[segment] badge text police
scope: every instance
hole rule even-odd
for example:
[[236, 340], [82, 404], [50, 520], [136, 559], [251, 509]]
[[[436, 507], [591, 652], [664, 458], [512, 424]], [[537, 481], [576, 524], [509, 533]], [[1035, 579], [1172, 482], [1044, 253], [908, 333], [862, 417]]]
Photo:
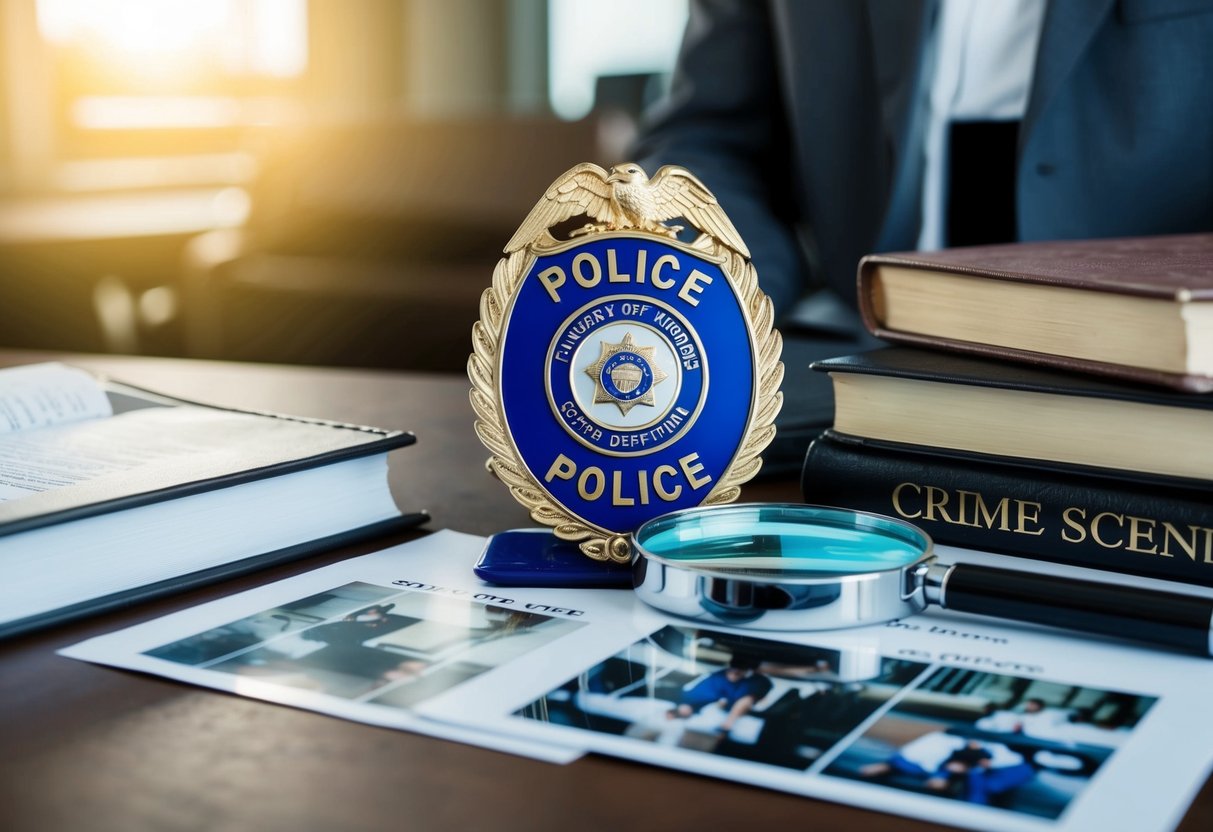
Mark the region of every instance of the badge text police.
[[[696, 491], [710, 484], [713, 479], [699, 460], [699, 453], [692, 452], [677, 458], [677, 465], [661, 464], [651, 470], [641, 469], [626, 473], [619, 470], [606, 470], [594, 464], [579, 468], [576, 462], [564, 453], [558, 453], [543, 477], [545, 484], [556, 480], [575, 481], [579, 498], [587, 502], [596, 502], [609, 495], [610, 504], [616, 506], [650, 505], [654, 497], [663, 502], [675, 502], [683, 496], [685, 490]], [[659, 255], [649, 262], [649, 250], [637, 248], [633, 261], [621, 264], [630, 271], [620, 271], [620, 257], [616, 248], [609, 247], [604, 250], [605, 262], [594, 251], [583, 251], [574, 256], [567, 270], [559, 265], [549, 266], [536, 276], [553, 303], [561, 303], [561, 291], [572, 277], [574, 285], [570, 289], [595, 289], [605, 280], [607, 284], [647, 284], [660, 291], [674, 290], [677, 297], [693, 308], [699, 306], [699, 297], [714, 278], [695, 268], [685, 273], [678, 258], [670, 254]]]
[[[635, 262], [630, 273], [619, 272], [616, 248], [607, 248], [605, 269], [597, 255], [589, 251], [578, 253], [571, 262], [570, 269], [573, 280], [583, 288], [590, 289], [600, 284], [605, 274], [606, 282], [614, 284], [647, 283], [660, 290], [670, 290], [678, 287], [677, 296], [694, 308], [700, 301], [695, 295], [702, 293], [706, 285], [712, 283], [712, 277], [694, 268], [686, 275], [671, 276], [666, 272], [677, 273], [682, 269], [677, 258], [669, 254], [658, 256], [651, 265], [647, 263], [648, 251], [642, 248], [637, 249]], [[558, 304], [561, 300], [558, 290], [566, 284], [568, 276], [560, 265], [553, 265], [540, 273], [537, 278], [553, 302]]]
[[[617, 506], [650, 505], [650, 492], [665, 502], [677, 501], [682, 495], [684, 486], [679, 481], [680, 475], [694, 492], [712, 482], [711, 476], [704, 473], [704, 467], [699, 461], [699, 453], [691, 453], [678, 458], [678, 468], [668, 464], [659, 465], [651, 473], [645, 469], [635, 470], [635, 482], [624, 482], [624, 473], [616, 469], [610, 472], [611, 504]], [[576, 463], [562, 452], [556, 458], [544, 476], [544, 481], [550, 483], [556, 478], [567, 481], [576, 478], [579, 497], [588, 502], [595, 502], [606, 494], [608, 473], [597, 466], [587, 466], [579, 472]]]

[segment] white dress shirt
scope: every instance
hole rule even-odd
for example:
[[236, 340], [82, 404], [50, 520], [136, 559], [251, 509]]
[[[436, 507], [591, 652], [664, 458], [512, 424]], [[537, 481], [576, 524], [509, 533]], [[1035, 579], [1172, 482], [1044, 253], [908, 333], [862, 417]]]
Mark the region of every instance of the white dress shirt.
[[926, 95], [927, 117], [921, 227], [917, 248], [931, 251], [945, 246], [946, 186], [949, 122], [981, 120], [1007, 121], [1021, 119], [1025, 111], [1046, 0], [943, 0], [937, 25], [934, 76]]

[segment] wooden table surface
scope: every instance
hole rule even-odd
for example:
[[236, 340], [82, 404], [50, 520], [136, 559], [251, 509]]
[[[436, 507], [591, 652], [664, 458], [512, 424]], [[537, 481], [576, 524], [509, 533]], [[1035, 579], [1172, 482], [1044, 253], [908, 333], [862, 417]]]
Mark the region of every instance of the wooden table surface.
[[[361, 724], [58, 657], [56, 648], [426, 533], [422, 531], [395, 536], [0, 643], [0, 830], [19, 831], [270, 830], [492, 829], [497, 830], [695, 829], [779, 829], [807, 825], [815, 829], [927, 830], [938, 826], [870, 811], [593, 755], [562, 767], [450, 742]], [[428, 529], [449, 528], [482, 535], [531, 523], [525, 513], [484, 469], [486, 453], [473, 434], [466, 380], [458, 377], [109, 356], [67, 356], [69, 361], [145, 387], [220, 404], [293, 413], [415, 431], [418, 443], [391, 455], [391, 489], [402, 509], [429, 508], [433, 518]], [[1213, 787], [1207, 783], [1180, 827], [1186, 832], [1213, 828]], [[787, 480], [753, 485], [742, 494], [746, 500], [797, 499], [797, 483]], [[42, 360], [45, 354], [0, 351], [0, 365]]]

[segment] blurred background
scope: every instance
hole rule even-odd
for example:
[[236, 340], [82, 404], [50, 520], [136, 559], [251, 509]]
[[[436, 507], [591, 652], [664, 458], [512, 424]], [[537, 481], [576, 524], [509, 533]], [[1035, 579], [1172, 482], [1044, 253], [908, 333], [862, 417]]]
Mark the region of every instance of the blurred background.
[[620, 162], [642, 107], [662, 93], [686, 21], [684, 0], [0, 0], [0, 347], [47, 349], [463, 372], [478, 304], [504, 244], [550, 181], [576, 162]]

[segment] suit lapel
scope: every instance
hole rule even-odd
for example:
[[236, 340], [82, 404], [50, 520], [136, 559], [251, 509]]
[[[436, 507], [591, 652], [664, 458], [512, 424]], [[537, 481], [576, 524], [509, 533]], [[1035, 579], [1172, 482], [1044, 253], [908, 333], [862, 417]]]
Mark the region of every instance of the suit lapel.
[[1046, 9], [1029, 98], [1019, 142], [1021, 149], [1035, 124], [1090, 43], [1100, 24], [1108, 17], [1115, 0], [1050, 0]]
[[889, 183], [888, 198], [876, 249], [910, 248], [920, 221], [920, 187], [922, 160], [923, 85], [929, 77], [931, 29], [939, 0], [866, 0], [865, 10], [870, 30], [875, 78], [878, 90], [887, 151], [882, 161], [892, 166], [883, 180]]
[[916, 36], [927, 29], [926, 13], [936, 5], [932, 0], [866, 0], [868, 22], [871, 32], [872, 53], [884, 124], [898, 150], [904, 142], [918, 87], [919, 61], [922, 54], [923, 38]]

